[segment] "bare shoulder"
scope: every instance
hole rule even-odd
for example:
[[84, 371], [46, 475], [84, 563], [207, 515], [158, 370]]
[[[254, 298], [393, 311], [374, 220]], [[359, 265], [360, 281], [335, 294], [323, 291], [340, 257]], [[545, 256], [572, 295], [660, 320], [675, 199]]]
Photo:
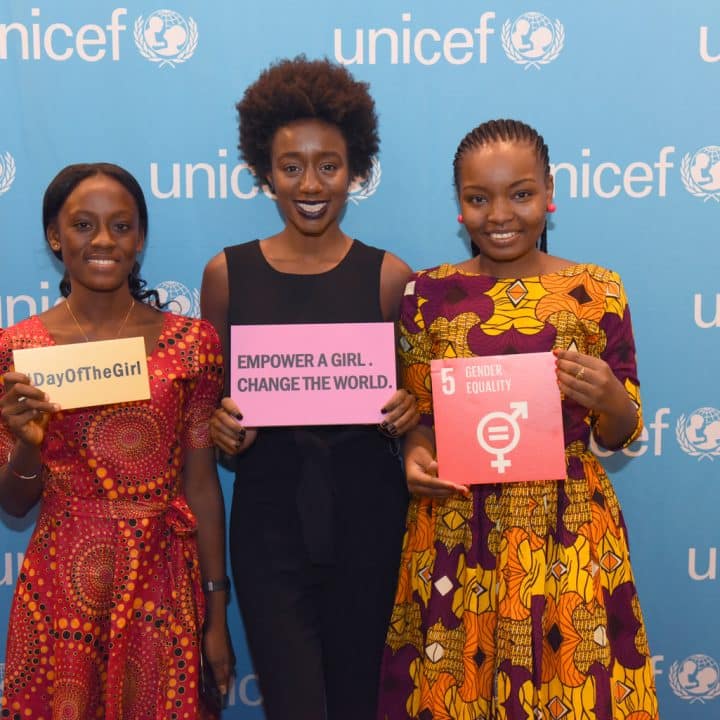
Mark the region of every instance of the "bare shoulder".
[[410, 266], [394, 254], [386, 251], [383, 260], [381, 271], [380, 286], [381, 302], [383, 317], [387, 320], [397, 320], [402, 297], [406, 285], [412, 273]]
[[382, 274], [387, 276], [388, 280], [402, 279], [404, 284], [412, 273], [412, 270], [407, 263], [393, 253], [386, 251], [383, 259], [382, 268]]
[[224, 250], [220, 251], [208, 261], [204, 269], [203, 276], [203, 283], [207, 281], [216, 282], [227, 278], [227, 262]]

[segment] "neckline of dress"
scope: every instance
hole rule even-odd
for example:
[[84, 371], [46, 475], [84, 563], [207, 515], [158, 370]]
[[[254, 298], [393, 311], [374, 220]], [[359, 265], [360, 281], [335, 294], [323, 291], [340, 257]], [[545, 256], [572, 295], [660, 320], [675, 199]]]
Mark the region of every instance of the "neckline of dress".
[[452, 263], [444, 263], [441, 267], [445, 266], [451, 268], [458, 274], [469, 277], [486, 278], [498, 282], [509, 282], [538, 280], [541, 278], [556, 275], [570, 276], [577, 273], [579, 269], [597, 267], [592, 263], [572, 263], [562, 268], [549, 272], [531, 275], [519, 276], [497, 276], [486, 273], [467, 271]]
[[[155, 354], [160, 349], [159, 344], [165, 336], [167, 334], [169, 322], [171, 317], [179, 317], [172, 313], [161, 311], [162, 315], [162, 325], [159, 333], [152, 346], [152, 350], [146, 355], [149, 357]], [[63, 345], [72, 344], [74, 343], [69, 343], [59, 344], [42, 319], [40, 315], [35, 315], [33, 316], [53, 346], [61, 347]]]
[[317, 278], [326, 276], [336, 271], [347, 261], [351, 254], [355, 252], [355, 249], [359, 242], [357, 239], [353, 238], [349, 248], [345, 254], [336, 265], [325, 271], [318, 273], [291, 273], [280, 270], [273, 266], [269, 261], [262, 250], [260, 244], [260, 240], [255, 241], [256, 249], [263, 263], [269, 270], [278, 275], [294, 278]]

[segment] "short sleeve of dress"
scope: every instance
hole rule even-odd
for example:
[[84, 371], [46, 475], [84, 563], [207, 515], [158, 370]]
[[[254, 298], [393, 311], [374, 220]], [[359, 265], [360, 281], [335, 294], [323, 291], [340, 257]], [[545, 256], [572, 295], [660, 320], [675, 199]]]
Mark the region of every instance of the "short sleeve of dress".
[[[599, 325], [606, 335], [606, 345], [601, 357], [610, 367], [625, 389], [637, 410], [637, 421], [635, 429], [620, 447], [625, 447], [637, 439], [643, 427], [642, 410], [637, 373], [636, 350], [632, 327], [630, 308], [620, 276], [610, 271], [606, 287], [605, 311]], [[597, 441], [602, 442], [602, 438], [595, 432]]]
[[190, 331], [196, 334], [196, 346], [193, 372], [191, 377], [183, 411], [183, 424], [182, 445], [186, 448], [203, 448], [212, 446], [209, 430], [209, 421], [221, 398], [223, 387], [223, 357], [219, 338], [213, 326], [205, 320], [198, 320], [193, 325]]
[[431, 337], [427, 330], [420, 306], [420, 298], [418, 294], [418, 283], [424, 277], [423, 273], [417, 273], [411, 277], [406, 286], [400, 312], [400, 327], [399, 354], [401, 365], [401, 380], [404, 388], [416, 397], [420, 416], [420, 423], [429, 427], [434, 425], [431, 388], [430, 362], [433, 358]]

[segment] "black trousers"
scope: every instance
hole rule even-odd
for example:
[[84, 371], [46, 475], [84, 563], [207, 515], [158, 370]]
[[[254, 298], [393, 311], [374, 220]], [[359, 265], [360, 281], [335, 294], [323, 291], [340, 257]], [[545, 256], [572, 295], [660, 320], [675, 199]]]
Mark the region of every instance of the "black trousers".
[[230, 545], [234, 581], [252, 660], [258, 675], [267, 720], [375, 720], [380, 663], [396, 585], [407, 500], [404, 478], [397, 457], [390, 453], [387, 441], [374, 436], [369, 448], [362, 435], [343, 439], [342, 448], [333, 447], [321, 458], [308, 458], [303, 440], [295, 444], [295, 472], [269, 478], [266, 472], [238, 469], [231, 514]]

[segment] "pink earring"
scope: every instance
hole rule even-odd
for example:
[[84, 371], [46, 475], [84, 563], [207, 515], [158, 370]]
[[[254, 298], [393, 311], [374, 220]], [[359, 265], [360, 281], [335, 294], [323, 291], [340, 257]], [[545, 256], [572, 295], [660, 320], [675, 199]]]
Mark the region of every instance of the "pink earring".
[[554, 213], [557, 209], [557, 207], [555, 203], [551, 202], [547, 204], [547, 212], [550, 213]]
[[457, 217], [457, 222], [461, 224], [464, 222], [464, 219], [462, 214], [458, 214]]

